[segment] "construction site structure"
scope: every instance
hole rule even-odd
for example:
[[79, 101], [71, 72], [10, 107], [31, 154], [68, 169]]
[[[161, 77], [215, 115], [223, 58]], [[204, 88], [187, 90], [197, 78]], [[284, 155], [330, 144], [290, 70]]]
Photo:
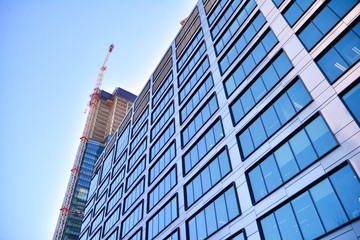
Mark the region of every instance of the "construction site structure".
[[101, 68], [93, 91], [90, 96], [90, 100], [88, 104], [89, 109], [83, 133], [80, 138], [80, 142], [72, 169], [68, 185], [61, 208], [57, 224], [53, 238], [54, 240], [67, 239], [78, 239], [80, 231], [85, 206], [90, 185], [91, 177], [93, 172], [94, 164], [104, 149], [108, 139], [114, 133], [137, 96], [121, 88], [116, 88], [112, 94], [100, 89], [104, 74], [107, 68], [107, 62], [115, 45], [111, 44], [104, 62]]

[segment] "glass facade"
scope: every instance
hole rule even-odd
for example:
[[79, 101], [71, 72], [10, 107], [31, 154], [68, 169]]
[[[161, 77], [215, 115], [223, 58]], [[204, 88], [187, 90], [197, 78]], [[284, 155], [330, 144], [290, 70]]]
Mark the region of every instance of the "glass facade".
[[[107, 155], [97, 161], [97, 169], [93, 174], [80, 239], [164, 239], [168, 240], [217, 239], [221, 240], [268, 239], [312, 239], [325, 237], [329, 239], [360, 239], [359, 171], [360, 167], [360, 122], [359, 47], [358, 1], [282, 0], [227, 0], [213, 1], [199, 0], [167, 52], [141, 92], [138, 106], [129, 110], [127, 120], [120, 125], [116, 139], [105, 148]], [[322, 32], [312, 31], [313, 26]]]

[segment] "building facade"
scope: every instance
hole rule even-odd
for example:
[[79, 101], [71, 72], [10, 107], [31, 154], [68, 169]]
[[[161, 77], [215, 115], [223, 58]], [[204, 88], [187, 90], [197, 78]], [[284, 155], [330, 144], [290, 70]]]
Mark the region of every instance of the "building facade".
[[[87, 141], [86, 141], [84, 149], [81, 149], [81, 155], [82, 159], [79, 171], [75, 171], [78, 169], [72, 169], [72, 174], [77, 174], [77, 179], [74, 188], [69, 189], [68, 188], [64, 198], [70, 198], [70, 207], [65, 209], [63, 205], [62, 210], [59, 216], [59, 220], [54, 235], [54, 239], [78, 239], [80, 233], [81, 225], [83, 218], [83, 214], [85, 207], [95, 163], [106, 146], [109, 136], [113, 135], [127, 111], [129, 109], [136, 98], [136, 96], [129, 92], [120, 88], [116, 88], [112, 94], [101, 89], [99, 103], [94, 107], [95, 117], [92, 121], [86, 123], [91, 125], [91, 132]], [[60, 219], [66, 217], [64, 226], [60, 228]], [[67, 215], [63, 215], [63, 211], [67, 211]], [[69, 180], [69, 186], [72, 185]]]
[[360, 26], [359, 21], [360, 5], [358, 0], [217, 0], [199, 0], [115, 134], [96, 163], [79, 239], [164, 239], [169, 240], [184, 239], [356, 239], [360, 238], [360, 128], [360, 63]]

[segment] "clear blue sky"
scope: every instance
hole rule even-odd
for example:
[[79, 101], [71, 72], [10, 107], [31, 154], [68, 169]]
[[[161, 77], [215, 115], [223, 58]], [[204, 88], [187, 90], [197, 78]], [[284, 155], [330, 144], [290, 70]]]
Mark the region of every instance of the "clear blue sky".
[[109, 61], [103, 84], [103, 89], [112, 92], [117, 85], [138, 95], [180, 28], [179, 21], [186, 17], [195, 6], [196, 0], [114, 0], [102, 1], [68, 0], [56, 1], [34, 0], [0, 0], [0, 85], [1, 89], [0, 106], [0, 170], [0, 240], [39, 240], [52, 238], [58, 215], [85, 120], [83, 112], [110, 44], [114, 42], [115, 48]]

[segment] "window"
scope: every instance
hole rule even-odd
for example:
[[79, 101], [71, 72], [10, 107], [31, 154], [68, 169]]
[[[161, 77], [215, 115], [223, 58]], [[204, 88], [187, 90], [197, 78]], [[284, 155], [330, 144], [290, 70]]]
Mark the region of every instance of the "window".
[[146, 157], [144, 157], [133, 171], [133, 172], [128, 175], [126, 182], [126, 189], [127, 191], [138, 178], [143, 171], [144, 171], [146, 162], [145, 164]]
[[89, 239], [94, 240], [101, 240], [101, 228]]
[[102, 210], [94, 219], [92, 224], [91, 233], [93, 233], [95, 229], [99, 226], [103, 219], [104, 215], [104, 210]]
[[108, 233], [107, 232], [117, 223], [120, 218], [120, 207], [116, 209], [105, 222], [104, 229], [104, 235]]
[[216, 94], [213, 94], [209, 100], [204, 104], [198, 112], [181, 132], [181, 136], [182, 144], [183, 147], [192, 139], [199, 130], [203, 127], [219, 108], [216, 96]]
[[110, 199], [107, 204], [108, 204], [107, 209], [107, 213], [109, 213], [117, 204], [122, 197], [123, 193], [123, 184], [115, 193]]
[[295, 0], [288, 5], [286, 9], [283, 13], [284, 18], [286, 19], [290, 26], [294, 26], [294, 25], [301, 17], [310, 7], [315, 1], [316, 0]]
[[138, 144], [142, 138], [146, 135], [148, 128], [148, 124], [147, 121], [139, 131], [137, 135], [135, 136], [130, 145], [130, 151], [131, 153]]
[[98, 171], [92, 179], [90, 184], [88, 198], [90, 198], [95, 191], [97, 187], [98, 183], [98, 178], [99, 176]]
[[138, 183], [132, 190], [125, 199], [124, 202], [124, 214], [140, 196], [144, 191], [145, 183], [145, 178], [143, 177], [141, 181], [138, 182]]
[[161, 208], [158, 213], [155, 214], [147, 223], [147, 227], [148, 239], [153, 239], [163, 230], [175, 220], [178, 216], [178, 202], [177, 195], [175, 195], [172, 199]]
[[316, 61], [318, 65], [327, 78], [327, 79], [331, 84], [335, 82], [340, 76], [359, 61], [360, 55], [360, 24], [358, 23], [352, 28], [350, 28], [346, 34], [332, 44], [330, 48]]
[[212, 24], [223, 8], [226, 5], [227, 1], [228, 0], [220, 0], [218, 4], [209, 16], [208, 21], [210, 26]]
[[188, 62], [181, 72], [178, 77], [178, 86], [180, 86], [184, 81], [196, 64], [204, 54], [206, 51], [206, 46], [204, 41], [200, 46], [198, 50], [196, 51], [192, 57]]
[[194, 38], [190, 44], [187, 48], [183, 55], [180, 57], [177, 63], [177, 70], [179, 71], [187, 60], [197, 46], [198, 44], [201, 40], [203, 36], [203, 33], [201, 29]]
[[129, 231], [142, 219], [143, 215], [143, 202], [141, 202], [126, 218], [122, 223], [121, 228], [121, 238], [124, 238]]
[[175, 157], [176, 156], [176, 152], [175, 141], [173, 141], [171, 145], [165, 150], [155, 163], [150, 169], [149, 172], [149, 182], [152, 183], [160, 174]]
[[158, 102], [163, 95], [166, 89], [172, 84], [173, 80], [173, 76], [172, 71], [169, 76], [166, 79], [157, 92], [157, 93], [153, 95], [152, 106], [154, 107]]
[[110, 194], [118, 187], [124, 178], [125, 174], [125, 167], [124, 167], [117, 176], [113, 179], [111, 184], [110, 187]]
[[174, 112], [174, 102], [172, 102], [167, 108], [164, 112], [163, 114], [154, 126], [151, 131], [151, 141], [155, 138], [160, 131], [166, 124], [173, 114]]
[[110, 180], [110, 179], [109, 175], [104, 181], [99, 188], [98, 193], [98, 195], [101, 195], [105, 190], [109, 184]]
[[281, 51], [281, 53], [272, 60], [264, 69], [260, 76], [256, 77], [248, 87], [243, 91], [239, 95], [234, 102], [230, 103], [230, 109], [234, 126], [264, 97], [290, 70], [293, 66], [285, 53]]
[[144, 139], [140, 145], [131, 157], [130, 157], [129, 161], [128, 170], [130, 170], [137, 162], [140, 158], [140, 157], [145, 151], [147, 147], [147, 138], [144, 138]]
[[183, 158], [184, 176], [212, 149], [213, 149], [216, 144], [224, 137], [224, 133], [223, 131], [221, 118], [218, 118], [214, 124], [205, 132], [203, 136], [199, 138], [199, 139], [183, 156]]
[[154, 122], [159, 115], [164, 109], [167, 104], [171, 99], [174, 93], [173, 87], [171, 87], [167, 92], [163, 98], [159, 103], [157, 107], [152, 111], [152, 116], [151, 114], [152, 119], [152, 123]]
[[211, 74], [207, 76], [207, 77], [195, 91], [194, 93], [180, 111], [180, 120], [182, 124], [186, 119], [198, 105], [207, 94], [213, 86], [214, 85], [212, 76]]
[[289, 139], [287, 141], [270, 152], [270, 155], [259, 161], [253, 169], [249, 171], [248, 176], [254, 202], [258, 202], [266, 196], [291, 179], [303, 170], [333, 149], [337, 144], [337, 143], [331, 131], [321, 116], [318, 116], [296, 131], [296, 134]]
[[133, 236], [128, 239], [130, 240], [142, 240], [142, 228], [140, 228]]
[[125, 162], [126, 162], [127, 158], [127, 154], [125, 151], [124, 153], [118, 160], [115, 164], [113, 168], [113, 174], [112, 174], [113, 176], [117, 174]]
[[104, 194], [98, 199], [96, 204], [95, 207], [94, 214], [96, 214], [101, 208], [104, 204], [106, 199], [106, 193]]
[[83, 219], [81, 227], [81, 232], [87, 227], [90, 222], [92, 215], [90, 214], [84, 219]]
[[118, 238], [117, 239], [118, 235], [118, 230], [116, 227], [116, 230], [111, 233], [111, 235], [105, 240], [117, 240]]
[[[275, 46], [278, 40], [274, 34], [271, 30], [267, 31], [262, 38], [246, 56], [235, 69], [231, 75], [225, 79], [224, 83], [227, 96], [230, 96], [234, 91], [245, 79], [253, 70], [273, 47]], [[228, 68], [230, 63], [224, 60], [224, 64], [220, 62], [220, 66], [222, 70], [222, 74]]]
[[241, 155], [243, 159], [247, 157], [260, 146], [278, 130], [283, 126], [306, 106], [310, 103], [312, 99], [301, 80], [299, 78], [279, 96], [259, 114], [254, 119], [250, 124], [241, 131], [238, 137]]
[[157, 203], [161, 201], [166, 194], [177, 184], [177, 173], [175, 165], [164, 177], [154, 188], [154, 189], [149, 192], [148, 197], [148, 211], [150, 211]]
[[349, 165], [345, 166], [291, 200], [286, 202], [285, 204], [268, 215], [264, 218], [260, 220], [260, 224], [264, 238], [269, 239], [314, 239], [346, 223], [360, 215], [360, 206], [358, 198], [358, 194], [360, 191], [360, 186], [358, 177], [354, 172]]
[[128, 124], [128, 125], [120, 136], [117, 141], [116, 150], [116, 161], [123, 151], [127, 146], [129, 141], [130, 128], [130, 124]]
[[166, 236], [164, 240], [178, 240], [180, 239], [179, 234], [179, 229], [178, 227], [175, 231], [168, 236], [167, 237]]
[[[265, 23], [265, 19], [262, 14], [259, 14], [255, 20], [249, 24], [246, 28], [239, 36], [232, 46], [222, 58], [219, 62], [220, 67], [222, 75], [226, 71], [235, 60], [239, 58], [240, 55], [254, 37], [259, 31]], [[265, 48], [268, 47], [260, 42], [256, 45], [258, 46], [249, 54], [253, 57], [247, 58], [244, 62], [243, 68], [249, 74], [254, 66], [251, 65], [259, 63], [262, 59], [273, 47]], [[274, 46], [276, 44], [277, 40], [275, 36], [270, 34], [263, 40], [269, 39], [270, 46]]]
[[110, 170], [111, 169], [112, 161], [114, 153], [114, 147], [103, 161], [103, 165], [102, 170], [100, 182], [103, 179]]
[[232, 237], [230, 237], [225, 240], [245, 240], [247, 239], [245, 233], [245, 231], [243, 230], [241, 230], [239, 231], [231, 236]]
[[179, 92], [179, 99], [180, 103], [183, 102], [186, 97], [201, 78], [209, 67], [209, 61], [207, 56], [197, 68], [187, 82]]
[[164, 146], [173, 135], [174, 135], [175, 131], [175, 123], [173, 120], [154, 143], [151, 148], [150, 150], [151, 156], [151, 160], [162, 150]]
[[226, 24], [231, 17], [234, 12], [235, 12], [236, 8], [240, 5], [241, 1], [242, 0], [233, 0], [230, 4], [226, 11], [225, 11], [214, 26], [211, 31], [211, 34], [214, 40], [215, 38], [221, 30]]
[[[219, 53], [223, 50], [226, 45], [231, 39], [242, 25], [249, 15], [255, 8], [256, 4], [254, 0], [251, 0], [247, 2], [245, 7], [243, 7], [241, 11], [239, 11], [237, 15], [227, 29], [222, 35], [219, 39], [215, 45], [216, 54], [219, 55]], [[259, 22], [260, 25], [261, 24], [265, 23], [265, 19], [261, 13], [259, 13], [255, 20], [250, 21], [253, 22]]]
[[273, 1], [276, 6], [277, 7], [278, 7], [285, 1], [283, 0], [273, 0]]
[[326, 3], [324, 3], [323, 8], [315, 14], [312, 18], [298, 34], [297, 34], [307, 50], [311, 50], [345, 15], [348, 11], [354, 7], [358, 2], [358, 0], [349, 0], [345, 1], [341, 0], [331, 0]]
[[95, 197], [93, 197], [93, 199], [92, 197], [90, 201], [88, 198], [87, 204], [84, 211], [84, 216], [86, 216], [92, 208], [95, 202]]
[[211, 235], [219, 229], [223, 227], [235, 218], [241, 214], [236, 192], [235, 186], [236, 185], [232, 184], [226, 188], [226, 190], [216, 197], [204, 207], [197, 213], [186, 221], [187, 235], [189, 240], [205, 239]]
[[134, 136], [136, 132], [137, 132], [139, 128], [148, 116], [149, 112], [148, 106], [144, 112], [143, 112], [141, 116], [138, 120], [133, 126], [132, 131], [132, 136]]
[[199, 199], [214, 186], [224, 177], [231, 171], [230, 159], [226, 148], [224, 148], [213, 160], [209, 161], [209, 163], [193, 177], [193, 179], [185, 185], [185, 200], [186, 198], [185, 204], [186, 208], [188, 208]]
[[360, 83], [358, 83], [354, 86], [342, 96], [342, 98], [345, 104], [359, 125], [360, 121], [360, 108], [359, 104], [360, 100]]

